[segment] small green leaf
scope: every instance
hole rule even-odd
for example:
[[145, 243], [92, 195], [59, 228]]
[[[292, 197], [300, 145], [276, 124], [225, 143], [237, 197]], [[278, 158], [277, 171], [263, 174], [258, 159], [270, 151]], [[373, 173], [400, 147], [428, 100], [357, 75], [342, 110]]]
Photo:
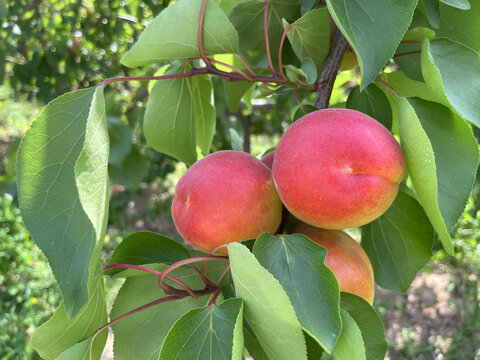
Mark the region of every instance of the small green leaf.
[[122, 164], [126, 157], [130, 152], [132, 148], [132, 132], [129, 126], [118, 117], [107, 117], [107, 122], [110, 146], [109, 164], [115, 165], [117, 167], [121, 168]]
[[286, 71], [286, 74], [287, 78], [293, 82], [304, 81], [307, 79], [307, 75], [303, 70], [296, 67], [292, 65], [285, 65], [284, 67]]
[[[55, 359], [57, 360], [91, 360], [90, 355], [90, 348], [91, 338], [88, 338], [63, 352], [60, 356]], [[96, 358], [101, 358], [98, 355]], [[92, 359], [95, 359], [93, 356]]]
[[345, 309], [341, 309], [342, 323], [342, 331], [333, 350], [332, 355], [335, 360], [367, 360], [365, 345], [362, 337], [362, 333], [359, 327], [355, 321]]
[[[106, 222], [108, 180], [105, 163], [108, 159], [108, 141], [103, 104], [102, 88], [91, 88], [62, 95], [48, 104], [23, 138], [18, 152], [17, 167], [17, 177], [20, 205], [24, 222], [36, 243], [46, 255], [61, 289], [67, 313], [72, 316], [88, 301], [87, 285], [89, 277], [89, 268], [96, 265], [99, 253], [94, 251], [96, 244], [102, 244]], [[90, 171], [98, 170], [98, 174], [92, 177]]]
[[347, 99], [346, 104], [347, 108], [359, 111], [368, 115], [375, 119], [390, 130], [392, 127], [392, 112], [390, 104], [385, 94], [374, 84], [370, 84], [361, 92], [359, 86], [353, 87]]
[[[189, 253], [182, 245], [171, 239], [162, 235], [151, 232], [145, 231], [131, 234], [123, 240], [117, 247], [111, 257], [110, 264], [126, 264], [141, 265], [146, 264], [161, 263], [169, 265], [189, 257]], [[104, 273], [112, 275], [121, 271], [121, 269], [111, 269]]]
[[342, 309], [346, 310], [360, 329], [366, 352], [366, 360], [384, 360], [388, 348], [388, 344], [385, 338], [385, 328], [380, 318], [371, 305], [362, 298], [351, 293], [341, 292], [341, 305]]
[[243, 335], [242, 328], [243, 304], [240, 299], [228, 299], [218, 306], [214, 304], [206, 307], [191, 310], [183, 316], [173, 325], [163, 343], [159, 358], [159, 360], [165, 360], [176, 359], [180, 360], [203, 359], [214, 360], [212, 359], [225, 360], [241, 360], [243, 353]]
[[[405, 34], [402, 39], [402, 41], [422, 41], [425, 39], [431, 39], [435, 38], [435, 31], [429, 28], [425, 27], [414, 27], [416, 28], [409, 29]], [[432, 1], [436, 1], [438, 0], [434, 0]]]
[[213, 96], [212, 95], [212, 83], [211, 78], [207, 75], [199, 75], [189, 79], [190, 90], [192, 94], [193, 100], [195, 121], [196, 143], [205, 154], [210, 153], [210, 148], [215, 130], [215, 123], [216, 115], [215, 108], [212, 103]]
[[471, 6], [468, 0], [439, 0], [442, 2], [452, 7], [454, 7], [463, 10], [469, 10]]
[[418, 0], [405, 0], [400, 2], [395, 0], [379, 0], [353, 1], [327, 0], [327, 5], [331, 15], [357, 55], [362, 74], [361, 85], [362, 90], [373, 81], [392, 56], [411, 22]]
[[190, 165], [196, 161], [196, 123], [194, 107], [194, 101], [189, 86], [189, 79], [175, 78], [157, 81], [150, 94], [147, 104], [143, 127], [144, 134], [148, 144], [156, 150], [172, 156]]
[[[208, 300], [204, 295], [197, 298], [188, 297], [181, 299], [173, 300], [161, 303], [127, 317], [112, 326], [114, 333], [114, 351], [116, 360], [129, 360], [134, 359], [157, 360], [164, 340], [169, 330], [179, 318], [192, 309], [204, 306]], [[158, 285], [158, 277], [151, 275], [128, 277], [118, 293], [110, 315], [112, 320], [136, 308], [152, 301], [166, 297], [165, 293]], [[200, 289], [203, 284], [194, 269], [176, 269], [171, 275], [185, 282], [193, 288]]]
[[240, 102], [242, 98], [249, 89], [252, 88], [253, 84], [249, 82], [245, 81], [237, 81], [233, 82], [227, 81], [223, 81], [225, 90], [226, 98], [227, 105], [230, 111], [234, 113], [238, 111], [240, 107]]
[[395, 62], [400, 68], [408, 77], [418, 81], [424, 81], [421, 66], [421, 44], [401, 43], [397, 48], [394, 59]]
[[[319, 73], [323, 68], [330, 49], [330, 30], [328, 12], [326, 8], [320, 8], [308, 12], [300, 18], [290, 25], [287, 36], [297, 57], [303, 62], [307, 58], [312, 59]], [[285, 29], [288, 25], [284, 21]]]
[[113, 165], [109, 166], [109, 173], [113, 182], [131, 189], [137, 188], [142, 179], [147, 175], [149, 168], [149, 162], [145, 154], [142, 153], [137, 144], [133, 144], [131, 150], [124, 159], [120, 167], [115, 166]]
[[[390, 73], [383, 73], [382, 78], [398, 92], [401, 96], [406, 97], [418, 97], [429, 101], [436, 102], [440, 101], [438, 97], [430, 90], [424, 82], [416, 81], [407, 77], [402, 71], [397, 71]], [[386, 90], [389, 92], [391, 90]], [[377, 85], [383, 86], [379, 84]]]
[[422, 49], [422, 69], [427, 84], [431, 90], [444, 99], [444, 104], [449, 105], [459, 113], [462, 117], [480, 127], [480, 104], [478, 100], [480, 97], [480, 88], [478, 84], [480, 81], [480, 55], [475, 51], [459, 43], [446, 39], [438, 39], [430, 41], [425, 40]]
[[231, 144], [232, 149], [238, 151], [243, 151], [243, 140], [238, 133], [234, 128], [230, 128], [229, 131], [230, 136]]
[[297, 316], [304, 330], [316, 340], [327, 352], [331, 352], [341, 331], [341, 320], [339, 310], [339, 291], [338, 284], [333, 273], [325, 264], [326, 250], [302, 234], [276, 236], [268, 234], [262, 234], [255, 243], [254, 253], [260, 264], [276, 278], [285, 290], [295, 310]]
[[304, 73], [308, 84], [314, 84], [317, 80], [317, 70], [313, 61], [311, 58], [307, 58], [303, 60], [301, 65], [301, 69]]
[[[74, 317], [69, 317], [65, 308], [64, 302], [62, 302], [51, 318], [37, 329], [35, 331], [30, 342], [32, 348], [36, 350], [42, 358], [49, 360], [57, 359], [59, 355], [66, 351], [67, 353], [63, 355], [65, 359], [73, 358], [73, 354], [79, 354], [86, 344], [81, 345], [76, 343], [91, 335], [108, 321], [106, 307], [106, 303], [102, 280], [99, 274], [90, 282], [90, 297], [88, 301]], [[107, 331], [104, 331], [95, 338], [92, 350], [95, 359], [100, 358], [106, 342], [107, 336]], [[91, 338], [84, 341], [86, 341], [90, 347]], [[71, 347], [75, 348], [68, 351]]]
[[[135, 44], [121, 59], [122, 64], [129, 67], [135, 67], [178, 59], [189, 58], [200, 56], [197, 35], [201, 1], [180, 0], [169, 6], [156, 17], [148, 27], [144, 30]], [[238, 52], [238, 34], [223, 11], [211, 0], [207, 0], [203, 24], [203, 45], [205, 54], [209, 55]]]
[[432, 254], [434, 232], [429, 220], [423, 209], [417, 201], [404, 193], [399, 192], [392, 206], [380, 217], [362, 228], [362, 245], [369, 257], [373, 267], [376, 283], [385, 288], [406, 293], [417, 273], [429, 260]]
[[437, 32], [437, 37], [446, 37], [470, 47], [480, 53], [480, 1], [472, 1], [470, 10], [467, 11], [452, 7], [442, 3], [440, 3], [440, 28]]
[[404, 152], [409, 173], [416, 190], [418, 198], [431, 222], [439, 236], [445, 249], [449, 254], [453, 254], [453, 247], [449, 233], [463, 211], [474, 181], [478, 162], [478, 147], [471, 129], [466, 122], [447, 108], [439, 104], [425, 101], [417, 98], [400, 98], [399, 105], [399, 125], [401, 144]]
[[280, 360], [307, 360], [306, 348], [301, 326], [297, 318], [293, 307], [285, 291], [277, 280], [264, 268], [258, 262], [252, 253], [243, 245], [239, 243], [230, 243], [228, 248], [231, 270], [237, 296], [244, 301], [244, 314], [265, 352], [271, 359]]
[[[264, 37], [264, 16], [265, 2], [261, 1], [253, 0], [238, 4], [235, 8], [230, 11], [229, 18], [237, 30], [239, 35], [240, 52], [243, 57], [253, 64], [263, 61], [266, 65], [265, 35]], [[293, 21], [300, 16], [300, 4], [299, 0], [274, 0], [269, 1], [268, 16], [268, 29], [270, 52], [274, 64], [278, 63], [278, 53], [280, 42], [283, 32], [282, 19]]]
[[426, 15], [431, 26], [437, 29], [440, 27], [440, 15], [439, 0], [424, 0], [420, 3], [422, 4], [423, 3]]

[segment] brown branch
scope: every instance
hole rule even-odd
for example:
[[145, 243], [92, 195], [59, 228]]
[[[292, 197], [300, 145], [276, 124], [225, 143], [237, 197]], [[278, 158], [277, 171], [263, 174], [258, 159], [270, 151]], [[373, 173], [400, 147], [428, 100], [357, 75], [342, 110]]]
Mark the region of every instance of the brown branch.
[[317, 94], [315, 102], [315, 106], [320, 109], [323, 109], [328, 107], [334, 83], [338, 73], [343, 56], [349, 45], [345, 38], [339, 29], [338, 29], [336, 33], [335, 39], [331, 49], [324, 68], [321, 76], [316, 83], [317, 89]]

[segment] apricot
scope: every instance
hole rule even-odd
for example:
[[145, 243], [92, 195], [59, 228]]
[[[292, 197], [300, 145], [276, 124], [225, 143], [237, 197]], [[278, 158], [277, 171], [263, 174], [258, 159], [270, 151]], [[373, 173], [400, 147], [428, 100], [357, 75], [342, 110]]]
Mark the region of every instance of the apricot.
[[391, 133], [382, 125], [372, 118], [358, 111], [346, 109], [326, 109], [310, 113], [299, 119], [287, 129], [276, 148], [272, 174], [279, 196], [286, 207], [294, 216], [311, 225], [327, 229], [341, 229], [361, 226], [377, 218], [389, 208], [397, 194], [399, 185], [404, 176], [405, 162], [401, 148]]
[[268, 168], [272, 169], [275, 153], [276, 152], [272, 151], [271, 152], [264, 156], [261, 160]]
[[[209, 155], [198, 161], [187, 170], [177, 184], [175, 195], [172, 205], [172, 217], [178, 231], [183, 238], [197, 249], [208, 252], [223, 244], [241, 241], [258, 237], [263, 232], [275, 232], [280, 223], [282, 215], [282, 205], [275, 189], [269, 168], [253, 156], [239, 151], [220, 151]], [[226, 248], [222, 248], [219, 252], [226, 253]]]
[[327, 250], [327, 254], [325, 264], [332, 270], [336, 277], [339, 285], [340, 291], [350, 292], [361, 297], [372, 304], [374, 296], [374, 275], [372, 266], [367, 255], [361, 246], [345, 232], [338, 230], [329, 230], [316, 228], [302, 223], [294, 232], [303, 234]]

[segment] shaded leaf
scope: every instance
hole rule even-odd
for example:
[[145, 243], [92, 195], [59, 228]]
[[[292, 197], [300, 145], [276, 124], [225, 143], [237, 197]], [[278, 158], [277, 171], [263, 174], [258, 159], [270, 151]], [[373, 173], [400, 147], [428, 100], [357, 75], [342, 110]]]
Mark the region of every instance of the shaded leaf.
[[110, 146], [109, 163], [121, 168], [122, 164], [126, 157], [130, 152], [132, 148], [132, 132], [129, 126], [118, 117], [108, 117], [107, 120], [109, 138]]
[[[312, 59], [319, 73], [323, 68], [330, 49], [330, 32], [328, 12], [326, 8], [320, 8], [308, 12], [300, 18], [290, 25], [287, 36], [297, 57], [303, 62], [307, 58]], [[285, 28], [289, 25], [284, 23]]]
[[147, 103], [143, 127], [144, 134], [148, 144], [156, 150], [172, 156], [190, 165], [196, 161], [196, 123], [193, 98], [189, 88], [189, 80], [181, 78], [158, 80], [152, 89]]
[[[156, 17], [148, 27], [144, 30], [135, 44], [121, 59], [122, 64], [129, 67], [135, 67], [178, 59], [196, 57], [200, 56], [197, 43], [198, 23], [201, 5], [201, 1], [180, 0], [169, 6]], [[238, 34], [223, 11], [211, 0], [207, 0], [204, 14], [203, 29], [203, 45], [205, 54], [209, 55], [238, 52]]]
[[327, 352], [331, 352], [340, 333], [341, 327], [341, 322], [339, 310], [339, 289], [334, 273], [324, 264], [327, 251], [304, 235], [299, 234], [276, 236], [268, 234], [262, 234], [254, 244], [254, 253], [261, 265], [277, 279], [285, 290], [294, 308], [299, 321], [305, 331], [315, 339]]
[[453, 247], [449, 233], [463, 211], [474, 181], [478, 162], [478, 148], [471, 129], [466, 122], [444, 106], [416, 98], [400, 98], [399, 105], [399, 126], [401, 143], [405, 156], [409, 174], [415, 187], [418, 198], [435, 230], [438, 234], [445, 249], [449, 254], [453, 254]]
[[[182, 245], [171, 239], [162, 235], [146, 231], [134, 233], [126, 237], [116, 248], [110, 260], [110, 264], [128, 264], [141, 265], [146, 264], [161, 263], [169, 265], [189, 257], [189, 253]], [[123, 270], [120, 269], [110, 269], [104, 273], [112, 275]]]
[[462, 10], [466, 10], [470, 9], [470, 4], [468, 0], [439, 0], [442, 2], [452, 7], [454, 7]]
[[264, 268], [258, 262], [254, 255], [243, 245], [239, 243], [230, 243], [228, 248], [231, 270], [237, 296], [244, 301], [244, 312], [245, 316], [266, 354], [272, 359], [278, 360], [289, 359], [306, 360], [306, 348], [301, 326], [297, 319], [294, 309], [285, 291], [277, 280]]
[[345, 309], [341, 309], [342, 323], [342, 331], [333, 350], [332, 355], [335, 360], [366, 360], [366, 351], [360, 328], [355, 321]]
[[228, 299], [218, 306], [214, 304], [213, 305], [197, 309], [193, 309], [184, 315], [173, 325], [163, 343], [160, 355], [159, 360], [182, 359], [186, 360], [195, 359], [241, 360], [243, 353], [243, 335], [242, 328], [243, 304], [240, 299]]
[[385, 338], [385, 329], [381, 319], [370, 304], [362, 298], [351, 293], [341, 292], [341, 305], [342, 309], [346, 310], [360, 329], [366, 352], [366, 360], [384, 360], [388, 348], [388, 344]]
[[[170, 329], [179, 318], [192, 309], [206, 305], [207, 299], [204, 295], [197, 298], [188, 297], [181, 299], [168, 301], [139, 312], [125, 318], [112, 326], [114, 333], [114, 351], [116, 360], [129, 360], [134, 359], [157, 360], [165, 337]], [[151, 275], [128, 277], [118, 293], [110, 315], [112, 320], [136, 308], [152, 301], [166, 297], [163, 291], [157, 284], [158, 277]], [[177, 269], [171, 274], [194, 288], [201, 289], [203, 283], [199, 279], [199, 275], [191, 269]]]
[[434, 232], [429, 220], [420, 204], [414, 199], [404, 193], [399, 192], [392, 206], [380, 217], [362, 228], [362, 245], [369, 257], [374, 271], [376, 283], [385, 288], [406, 293], [417, 273], [429, 260], [432, 254]]
[[392, 56], [406, 31], [412, 19], [415, 8], [418, 0], [407, 0], [399, 2], [395, 0], [379, 0], [353, 1], [327, 0], [327, 5], [331, 15], [357, 55], [362, 75], [361, 88], [362, 90], [373, 81]]
[[392, 129], [392, 112], [390, 104], [386, 96], [378, 87], [373, 84], [369, 84], [362, 92], [359, 86], [353, 87], [347, 99], [346, 106], [347, 108], [359, 111], [370, 116], [378, 121], [388, 129]]
[[439, 97], [443, 97], [445, 105], [450, 105], [454, 109], [464, 118], [473, 123], [478, 127], [480, 126], [480, 103], [478, 100], [480, 97], [480, 83], [480, 54], [469, 48], [459, 43], [446, 39], [436, 39], [431, 41], [425, 40], [422, 47], [422, 69], [426, 82], [429, 87]]
[[113, 182], [131, 189], [137, 188], [142, 179], [147, 175], [149, 168], [149, 162], [146, 157], [141, 151], [137, 145], [132, 145], [132, 148], [123, 161], [120, 168], [113, 165], [109, 166], [109, 173]]

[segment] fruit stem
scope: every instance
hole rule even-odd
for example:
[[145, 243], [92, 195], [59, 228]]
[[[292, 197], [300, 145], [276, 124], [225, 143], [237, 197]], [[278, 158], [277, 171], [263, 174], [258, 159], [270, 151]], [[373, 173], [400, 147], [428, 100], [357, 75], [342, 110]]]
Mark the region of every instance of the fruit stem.
[[419, 54], [422, 52], [419, 50], [417, 51], [413, 51], [397, 54], [394, 55], [393, 58], [396, 58], [409, 55], [415, 54]]
[[395, 89], [379, 76], [377, 76], [376, 79], [379, 82], [384, 85], [384, 86], [398, 97], [400, 97], [400, 95]]
[[255, 72], [250, 68], [246, 62], [239, 54], [235, 54], [235, 55], [242, 63], [245, 67], [251, 74], [251, 75], [256, 76], [257, 76]]
[[216, 300], [218, 296], [221, 291], [221, 290], [219, 287], [214, 293], [211, 300], [210, 301], [208, 305], [212, 310], [213, 305], [214, 305]]
[[250, 82], [254, 80], [249, 76], [239, 69], [231, 65], [227, 64], [223, 62], [212, 59], [209, 59], [210, 61], [214, 63], [219, 64], [228, 68], [232, 70], [237, 72], [239, 74], [244, 77], [245, 80]]
[[161, 274], [158, 281], [159, 286], [164, 289], [169, 285], [164, 284], [164, 280], [168, 275], [168, 273], [179, 267], [193, 263], [202, 261], [215, 260], [221, 260], [228, 259], [228, 256], [220, 256], [206, 255], [208, 256], [204, 256], [194, 257], [190, 258], [179, 261], [167, 267]]
[[209, 60], [206, 56], [204, 52], [203, 45], [203, 41], [202, 37], [203, 33], [203, 23], [205, 10], [206, 0], [202, 0], [199, 17], [197, 36], [197, 39], [198, 47], [201, 59], [203, 60], [207, 67], [207, 68], [211, 65]]
[[302, 104], [301, 103], [297, 95], [297, 90], [300, 88], [298, 87], [296, 88], [295, 88], [293, 92], [294, 96], [295, 99], [297, 103], [302, 110], [305, 115], [305, 111]]
[[337, 29], [334, 42], [331, 49], [321, 76], [316, 83], [317, 94], [315, 102], [315, 106], [319, 109], [323, 109], [328, 107], [334, 83], [338, 73], [343, 56], [349, 45], [347, 41], [339, 29]]
[[274, 68], [270, 52], [269, 40], [268, 31], [268, 10], [270, 2], [266, 1], [265, 5], [264, 14], [264, 33], [266, 50], [267, 58], [268, 59], [269, 69], [272, 73], [276, 75], [277, 74]]
[[[96, 330], [92, 335], [92, 339], [90, 343], [90, 350], [89, 348], [90, 355], [89, 359], [92, 359], [93, 344], [96, 336], [102, 331], [107, 328], [123, 319], [140, 311], [145, 310], [149, 308], [158, 304], [172, 300], [177, 300], [185, 296], [181, 295], [175, 295], [156, 300], [136, 308], [110, 321]], [[85, 337], [82, 341], [86, 339]]]
[[282, 54], [283, 46], [287, 33], [290, 28], [292, 24], [288, 24], [286, 28], [285, 28], [281, 38], [279, 49], [278, 59], [279, 65], [279, 70], [281, 75], [283, 79], [287, 79], [283, 70], [282, 59]]

